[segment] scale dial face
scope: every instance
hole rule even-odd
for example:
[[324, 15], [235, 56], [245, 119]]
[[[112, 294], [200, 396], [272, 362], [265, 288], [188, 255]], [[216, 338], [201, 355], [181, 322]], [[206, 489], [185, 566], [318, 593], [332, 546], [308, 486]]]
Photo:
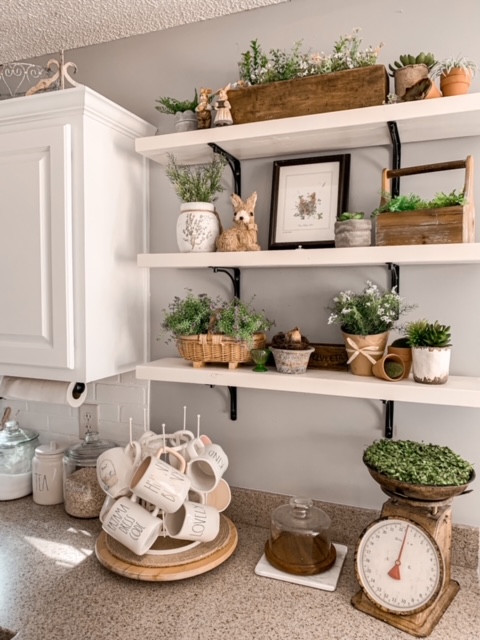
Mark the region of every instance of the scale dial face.
[[444, 583], [444, 563], [439, 547], [431, 535], [412, 521], [402, 518], [387, 517], [374, 521], [363, 532], [357, 547], [355, 559], [355, 567], [358, 581], [367, 597], [383, 610], [400, 615], [408, 615], [419, 612], [435, 601]]

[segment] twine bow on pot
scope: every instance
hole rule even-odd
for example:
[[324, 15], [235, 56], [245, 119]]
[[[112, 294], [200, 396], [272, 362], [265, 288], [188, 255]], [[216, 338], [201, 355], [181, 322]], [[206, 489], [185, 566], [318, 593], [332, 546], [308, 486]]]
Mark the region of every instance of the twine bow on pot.
[[361, 348], [349, 337], [345, 336], [346, 341], [351, 348], [350, 349], [347, 345], [346, 350], [350, 356], [347, 362], [348, 365], [355, 360], [360, 354], [366, 357], [371, 364], [375, 364], [376, 360], [372, 355], [380, 355], [384, 352], [378, 348], [379, 347], [374, 345], [366, 346]]

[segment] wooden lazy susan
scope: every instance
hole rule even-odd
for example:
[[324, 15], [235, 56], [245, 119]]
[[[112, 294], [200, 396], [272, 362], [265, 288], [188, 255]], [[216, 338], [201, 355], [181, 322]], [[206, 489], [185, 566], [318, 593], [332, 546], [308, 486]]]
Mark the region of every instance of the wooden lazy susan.
[[159, 582], [181, 580], [205, 573], [215, 568], [227, 560], [235, 551], [238, 541], [238, 534], [235, 526], [227, 517], [221, 514], [220, 519], [220, 530], [218, 535], [212, 542], [190, 544], [168, 538], [159, 537], [149, 553], [139, 557], [103, 531], [97, 540], [95, 547], [96, 557], [104, 567], [117, 574], [136, 580]]

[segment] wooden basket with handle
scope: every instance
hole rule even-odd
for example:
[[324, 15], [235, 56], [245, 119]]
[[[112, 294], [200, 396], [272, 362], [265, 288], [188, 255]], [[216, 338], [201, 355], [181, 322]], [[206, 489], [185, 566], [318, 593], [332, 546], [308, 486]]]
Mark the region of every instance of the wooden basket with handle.
[[473, 184], [473, 157], [469, 156], [464, 160], [455, 161], [390, 170], [384, 169], [382, 175], [382, 197], [380, 205], [386, 204], [387, 200], [383, 194], [391, 194], [391, 178], [456, 169], [465, 169], [464, 193], [467, 204], [434, 209], [423, 209], [419, 210], [379, 214], [374, 220], [374, 236], [376, 245], [394, 245], [437, 244], [475, 242], [475, 218]]
[[195, 368], [203, 367], [207, 363], [228, 363], [230, 369], [234, 369], [241, 363], [246, 363], [253, 362], [250, 351], [253, 349], [264, 348], [266, 344], [266, 333], [255, 333], [251, 344], [243, 341], [239, 341], [221, 334], [202, 334], [190, 336], [178, 336], [176, 340], [178, 350], [181, 356], [188, 361], [192, 361]]

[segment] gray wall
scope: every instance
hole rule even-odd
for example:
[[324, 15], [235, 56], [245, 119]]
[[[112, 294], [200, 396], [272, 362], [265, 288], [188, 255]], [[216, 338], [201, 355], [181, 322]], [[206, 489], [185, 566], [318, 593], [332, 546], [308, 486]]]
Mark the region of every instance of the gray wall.
[[[378, 61], [387, 64], [403, 53], [434, 52], [439, 59], [460, 53], [480, 62], [480, 4], [475, 0], [457, 0], [454, 12], [461, 17], [461, 29], [451, 27], [450, 1], [440, 0], [432, 11], [431, 4], [408, 0], [399, 3], [388, 0], [346, 0], [334, 3], [321, 0], [294, 0], [289, 3], [69, 52], [66, 56], [80, 67], [76, 79], [158, 126], [162, 134], [173, 131], [173, 118], [154, 111], [155, 99], [163, 95], [189, 99], [194, 87], [209, 86], [214, 90], [237, 78], [237, 61], [252, 39], [258, 37], [267, 51], [271, 47], [289, 48], [302, 38], [306, 49], [330, 51], [337, 36], [361, 25], [364, 45], [386, 43]], [[227, 477], [233, 485], [288, 494], [304, 494], [327, 501], [377, 508], [385, 499], [361, 463], [363, 448], [382, 435], [383, 407], [380, 402], [352, 399], [239, 390], [239, 420], [229, 421], [227, 388], [153, 383], [151, 411], [152, 425], [159, 428], [163, 421], [171, 431], [182, 426], [183, 405], [188, 405], [189, 425], [194, 426], [196, 414], [201, 414], [203, 430], [225, 447], [231, 459]], [[339, 289], [361, 289], [366, 277], [386, 287], [389, 280], [385, 269], [304, 269], [246, 270], [243, 276], [243, 297], [256, 296], [256, 302], [276, 323], [276, 330], [287, 330], [298, 324], [311, 341], [339, 342], [339, 327], [328, 327], [326, 305]], [[480, 375], [478, 343], [480, 266], [403, 267], [400, 293], [419, 307], [410, 317], [425, 317], [453, 325], [452, 374]], [[397, 403], [395, 409], [395, 436], [447, 445], [478, 466], [480, 459], [479, 410]], [[181, 295], [187, 286], [198, 292], [230, 294], [226, 277], [198, 271], [153, 270], [151, 276], [152, 359], [175, 354], [175, 350], [157, 339], [163, 310], [174, 295]], [[378, 205], [381, 171], [391, 160], [389, 147], [352, 150], [350, 209], [370, 211]], [[158, 164], [151, 167], [151, 252], [176, 252], [175, 231], [178, 203]], [[479, 137], [403, 146], [403, 166], [465, 158], [467, 154], [480, 155]], [[242, 164], [244, 195], [258, 191], [257, 215], [262, 245], [267, 246], [272, 166], [271, 159]], [[426, 197], [463, 186], [461, 171], [405, 178], [402, 191], [418, 191]], [[480, 526], [480, 492], [476, 491], [454, 503], [454, 520], [459, 523]], [[231, 218], [231, 208], [226, 195], [217, 204], [226, 225]], [[480, 91], [479, 78], [475, 79], [471, 91]], [[232, 190], [230, 175], [225, 176], [227, 190]]]

